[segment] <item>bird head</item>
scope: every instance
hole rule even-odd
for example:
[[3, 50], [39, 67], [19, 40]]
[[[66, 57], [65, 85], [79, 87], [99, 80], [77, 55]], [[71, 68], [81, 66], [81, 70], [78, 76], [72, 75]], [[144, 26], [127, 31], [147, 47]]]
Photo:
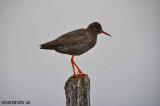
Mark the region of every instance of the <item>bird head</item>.
[[97, 22], [94, 22], [92, 23], [86, 28], [97, 34], [103, 33], [109, 36], [111, 36], [111, 35], [102, 30], [102, 28], [101, 24]]

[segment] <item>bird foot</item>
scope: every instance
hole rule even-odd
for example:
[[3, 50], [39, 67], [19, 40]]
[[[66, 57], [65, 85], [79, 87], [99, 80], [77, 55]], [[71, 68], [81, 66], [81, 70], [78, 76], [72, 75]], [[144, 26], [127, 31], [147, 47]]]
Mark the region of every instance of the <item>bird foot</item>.
[[80, 74], [78, 75], [87, 75], [89, 74], [85, 74], [81, 72], [76, 72]]
[[[84, 74], [80, 73], [78, 74], [73, 74], [73, 76], [77, 78], [82, 78], [80, 77], [84, 76], [89, 74], [86, 74], [82, 73]], [[78, 73], [78, 72], [77, 71], [77, 73]]]
[[83, 75], [87, 75], [89, 74], [80, 73]]
[[73, 76], [77, 78], [81, 78], [75, 74]]
[[81, 76], [82, 75], [87, 75], [89, 74], [85, 74], [80, 71], [79, 72], [78, 70], [77, 75]]

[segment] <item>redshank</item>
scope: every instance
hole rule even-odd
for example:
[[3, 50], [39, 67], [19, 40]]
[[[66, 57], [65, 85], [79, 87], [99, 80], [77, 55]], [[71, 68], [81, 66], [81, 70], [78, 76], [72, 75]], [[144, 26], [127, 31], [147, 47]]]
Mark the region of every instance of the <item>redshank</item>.
[[[56, 39], [46, 43], [40, 45], [41, 49], [55, 50], [56, 51], [60, 53], [72, 55], [71, 60], [72, 65], [73, 69], [73, 75], [77, 78], [79, 78], [80, 75], [86, 75], [88, 74], [84, 74], [76, 64], [74, 61], [74, 56], [76, 55], [80, 55], [86, 52], [95, 46], [95, 45], [97, 41], [97, 35], [101, 33], [103, 33], [109, 36], [111, 36], [111, 35], [102, 30], [102, 28], [101, 24], [97, 22], [92, 22], [85, 30], [84, 28], [72, 31], [65, 34], [61, 36]], [[78, 74], [76, 74], [74, 66], [78, 69], [79, 76]]]

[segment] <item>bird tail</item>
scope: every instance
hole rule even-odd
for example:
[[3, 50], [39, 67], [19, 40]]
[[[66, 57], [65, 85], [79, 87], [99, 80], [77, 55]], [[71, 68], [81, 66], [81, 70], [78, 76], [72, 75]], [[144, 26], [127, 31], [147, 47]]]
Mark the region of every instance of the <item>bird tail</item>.
[[53, 50], [55, 49], [55, 46], [52, 45], [42, 44], [40, 45], [40, 49], [44, 49]]

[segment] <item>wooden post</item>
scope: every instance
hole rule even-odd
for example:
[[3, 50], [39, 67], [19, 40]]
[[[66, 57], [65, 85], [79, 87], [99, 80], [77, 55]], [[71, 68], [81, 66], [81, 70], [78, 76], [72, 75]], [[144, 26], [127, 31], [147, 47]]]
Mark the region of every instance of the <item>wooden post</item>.
[[64, 89], [65, 87], [66, 101], [66, 106], [90, 106], [90, 80], [88, 76], [86, 75], [81, 76], [80, 78], [76, 78], [72, 76], [69, 78], [68, 79], [66, 83], [65, 82], [65, 86]]

